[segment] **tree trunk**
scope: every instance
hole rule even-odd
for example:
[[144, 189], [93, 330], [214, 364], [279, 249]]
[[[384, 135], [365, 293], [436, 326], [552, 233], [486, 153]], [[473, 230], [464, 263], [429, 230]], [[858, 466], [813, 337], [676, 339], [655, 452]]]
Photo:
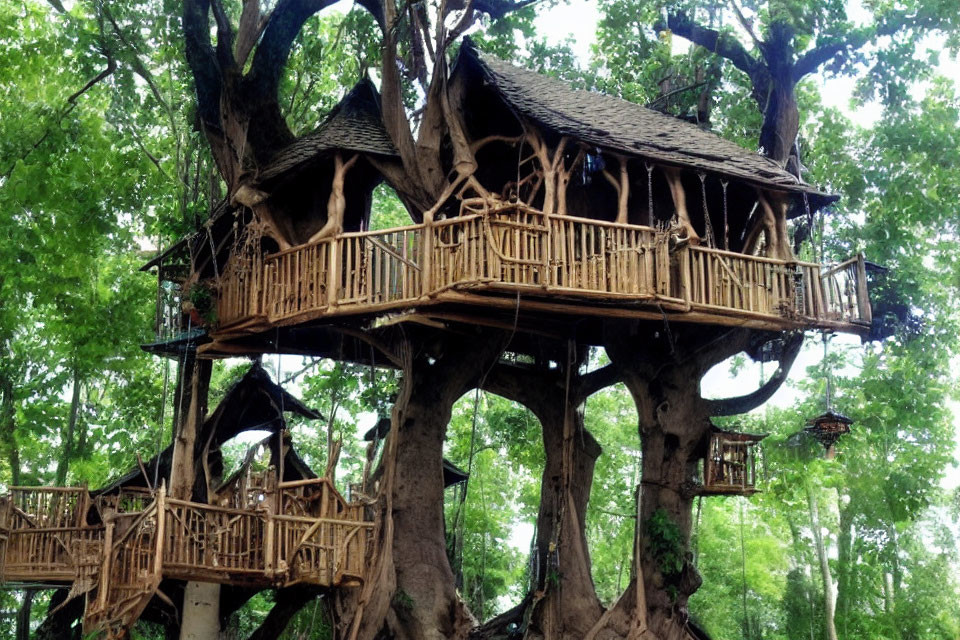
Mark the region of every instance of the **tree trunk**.
[[595, 590], [585, 529], [586, 510], [592, 484], [595, 463], [601, 452], [600, 446], [584, 426], [582, 404], [578, 407], [564, 401], [562, 389], [558, 389], [557, 397], [550, 398], [551, 402], [535, 413], [541, 422], [546, 460], [541, 483], [540, 504], [537, 521], [536, 552], [537, 577], [534, 608], [530, 626], [540, 630], [545, 638], [580, 640], [600, 618], [602, 608]]
[[367, 583], [357, 599], [348, 593], [339, 611], [341, 637], [369, 640], [385, 636], [402, 640], [440, 640], [466, 637], [475, 622], [456, 591], [454, 575], [447, 558], [443, 511], [443, 444], [453, 404], [486, 370], [504, 342], [488, 335], [447, 337], [422, 344], [404, 339], [398, 351], [405, 353], [404, 376], [394, 409], [380, 471], [379, 506], [381, 513], [378, 544]]
[[[196, 481], [196, 437], [206, 416], [211, 368], [211, 361], [198, 359], [195, 353], [189, 353], [184, 360], [177, 386], [176, 399], [178, 421], [175, 428], [174, 449], [168, 494], [182, 500], [193, 500]], [[220, 586], [216, 584], [188, 582], [184, 593], [180, 633], [180, 640], [199, 640], [203, 638], [216, 638], [219, 633], [219, 598]]]
[[72, 395], [70, 411], [67, 425], [63, 435], [63, 441], [61, 455], [57, 465], [55, 477], [55, 486], [65, 486], [70, 461], [73, 455], [75, 432], [79, 414], [80, 398], [82, 385], [80, 379], [79, 372], [75, 369], [73, 373]]
[[850, 599], [851, 579], [855, 570], [853, 546], [854, 535], [852, 523], [853, 517], [853, 509], [851, 503], [840, 509], [838, 544], [838, 579], [835, 615], [845, 627], [850, 614]]
[[215, 583], [195, 582], [191, 581], [187, 583], [184, 593], [180, 634], [180, 640], [216, 640], [220, 634], [219, 611], [220, 585]]
[[704, 458], [709, 440], [711, 411], [732, 401], [709, 401], [701, 398], [699, 389], [702, 376], [715, 364], [744, 349], [750, 334], [744, 332], [666, 327], [666, 332], [647, 324], [611, 325], [607, 331], [606, 351], [636, 403], [642, 454], [642, 471], [638, 500], [634, 566], [629, 587], [585, 638], [589, 639], [626, 638], [656, 638], [660, 640], [687, 638], [687, 601], [702, 583], [690, 552], [693, 500], [699, 491], [695, 479], [699, 459]]
[[835, 591], [821, 525], [818, 500], [812, 487], [806, 487], [811, 524], [824, 590], [824, 604], [825, 636], [826, 640], [838, 640], [835, 626]]
[[26, 589], [23, 593], [23, 599], [17, 612], [15, 636], [15, 640], [30, 640], [30, 625], [32, 606], [36, 591], [33, 589]]

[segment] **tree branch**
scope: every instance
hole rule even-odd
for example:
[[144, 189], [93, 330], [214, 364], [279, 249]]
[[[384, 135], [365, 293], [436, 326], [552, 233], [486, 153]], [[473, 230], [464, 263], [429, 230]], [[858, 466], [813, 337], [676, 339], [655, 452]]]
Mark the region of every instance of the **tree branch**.
[[249, 636], [248, 640], [265, 640], [279, 637], [290, 621], [291, 617], [311, 601], [319, 597], [322, 593], [321, 589], [311, 586], [295, 586], [281, 589], [277, 593], [276, 602], [259, 627]]
[[793, 66], [792, 78], [794, 83], [798, 82], [805, 76], [815, 71], [822, 65], [828, 62], [845, 49], [849, 48], [856, 50], [862, 47], [871, 39], [866, 31], [858, 31], [850, 34], [845, 38], [820, 45], [800, 56]]
[[499, 19], [510, 13], [531, 5], [540, 0], [476, 0], [474, 3], [474, 9], [479, 12], [485, 13], [493, 19]]
[[220, 112], [220, 101], [222, 89], [221, 73], [219, 63], [210, 39], [209, 20], [210, 5], [208, 0], [184, 0], [183, 23], [186, 57], [195, 81], [199, 115], [204, 125], [218, 131], [222, 131]]
[[[253, 90], [274, 98], [278, 89], [281, 74], [288, 60], [293, 43], [305, 22], [314, 14], [333, 4], [336, 0], [280, 0], [270, 16], [264, 29], [262, 38], [254, 54], [249, 75]], [[365, 8], [368, 3], [361, 3]]]
[[585, 400], [590, 396], [622, 380], [620, 370], [612, 363], [583, 375], [579, 377], [578, 393], [581, 400]]
[[778, 368], [770, 379], [752, 393], [737, 397], [706, 401], [711, 415], [716, 416], [728, 416], [746, 413], [760, 406], [772, 397], [785, 381], [803, 343], [803, 333], [798, 333], [786, 338]]
[[232, 26], [220, 0], [213, 0], [212, 7], [215, 20], [217, 27], [217, 40], [216, 53], [222, 69], [237, 67], [234, 59], [233, 48], [234, 35]]
[[66, 99], [68, 105], [57, 117], [55, 122], [50, 125], [41, 137], [16, 159], [12, 162], [6, 171], [0, 176], [2, 180], [9, 178], [15, 168], [18, 161], [24, 160], [45, 141], [55, 126], [59, 126], [63, 119], [76, 107], [78, 99], [93, 87], [114, 73], [117, 67], [116, 62], [111, 52], [105, 48], [101, 51], [107, 60], [106, 68]]
[[[666, 27], [673, 33], [709, 50], [733, 63], [737, 68], [753, 77], [758, 71], [759, 63], [737, 40], [710, 28], [704, 27], [696, 23], [683, 11], [668, 14]], [[662, 22], [658, 22], [654, 27], [660, 29], [664, 26]]]

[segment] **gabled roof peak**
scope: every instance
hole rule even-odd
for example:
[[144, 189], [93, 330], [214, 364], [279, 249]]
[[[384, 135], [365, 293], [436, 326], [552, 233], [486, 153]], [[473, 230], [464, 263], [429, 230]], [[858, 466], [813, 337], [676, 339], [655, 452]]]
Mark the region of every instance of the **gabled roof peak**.
[[574, 89], [563, 81], [517, 66], [481, 51], [469, 37], [465, 39], [454, 67], [454, 74], [470, 68], [478, 69], [487, 85], [493, 87], [516, 113], [560, 134], [570, 136], [592, 145], [615, 152], [703, 172], [716, 174], [770, 188], [810, 194], [815, 208], [836, 199], [802, 182], [771, 159], [682, 120], [608, 94]]

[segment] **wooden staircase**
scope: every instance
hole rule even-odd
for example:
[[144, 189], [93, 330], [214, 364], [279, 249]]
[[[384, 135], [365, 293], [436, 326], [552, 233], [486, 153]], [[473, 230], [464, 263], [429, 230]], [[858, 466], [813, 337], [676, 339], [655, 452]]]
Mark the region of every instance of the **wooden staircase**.
[[162, 486], [152, 503], [143, 511], [130, 513], [112, 512], [106, 513], [102, 561], [95, 585], [86, 592], [86, 606], [83, 624], [83, 634], [103, 632], [108, 640], [125, 638], [128, 630], [140, 616], [158, 589], [162, 576], [162, 563], [165, 517], [165, 490]]
[[0, 583], [70, 585], [71, 598], [84, 596], [83, 634], [98, 634], [110, 640], [123, 639], [155, 595], [172, 605], [158, 589], [162, 579], [207, 582], [266, 589], [301, 584], [346, 588], [360, 586], [365, 578], [367, 552], [374, 523], [365, 518], [363, 505], [346, 501], [326, 477], [279, 483], [272, 477], [268, 482], [238, 491], [231, 506], [201, 504], [167, 497], [164, 484], [157, 490], [123, 488], [119, 493], [92, 498], [84, 488], [17, 487], [0, 500]]

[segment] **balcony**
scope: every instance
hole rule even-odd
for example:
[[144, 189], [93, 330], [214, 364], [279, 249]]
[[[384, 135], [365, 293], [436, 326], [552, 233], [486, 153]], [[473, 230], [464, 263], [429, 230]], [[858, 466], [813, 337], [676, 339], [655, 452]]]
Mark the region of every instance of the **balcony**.
[[520, 205], [506, 205], [499, 208], [434, 222], [380, 231], [348, 233], [259, 258], [233, 259], [220, 280], [215, 337], [222, 338], [341, 316], [364, 315], [447, 304], [486, 306], [522, 304], [546, 313], [660, 319], [667, 313], [671, 321], [753, 327], [774, 330], [819, 328], [859, 334], [867, 333], [871, 319], [864, 260], [861, 255], [834, 267], [741, 254], [675, 241], [664, 230], [545, 213]]
[[362, 504], [347, 502], [325, 477], [253, 487], [231, 508], [168, 498], [162, 485], [158, 491], [124, 488], [117, 494], [92, 497], [84, 488], [14, 487], [0, 501], [0, 584], [35, 585], [71, 585], [71, 594], [86, 596], [84, 632], [107, 631], [107, 637], [120, 638], [142, 612], [163, 579], [189, 580], [261, 588], [306, 584], [330, 587], [356, 587], [364, 581], [368, 548], [374, 523], [364, 516]]

